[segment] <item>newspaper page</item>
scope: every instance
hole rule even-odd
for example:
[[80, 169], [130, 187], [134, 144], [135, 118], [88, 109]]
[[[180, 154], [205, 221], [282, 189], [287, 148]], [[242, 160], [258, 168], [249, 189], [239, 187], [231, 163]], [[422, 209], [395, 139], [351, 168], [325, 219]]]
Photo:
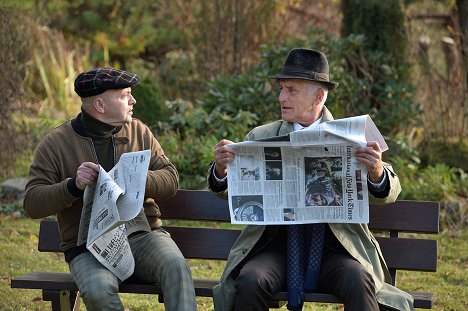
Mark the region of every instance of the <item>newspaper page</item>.
[[126, 236], [137, 231], [151, 231], [143, 210], [143, 205], [147, 173], [150, 159], [150, 150], [124, 153], [117, 164], [108, 173], [101, 167], [96, 183], [85, 188], [83, 208], [80, 224], [78, 242], [78, 246], [86, 242], [86, 246], [96, 258], [122, 281], [132, 275], [134, 268], [134, 259]]
[[266, 225], [273, 224], [338, 223], [369, 223], [369, 209], [367, 185], [367, 169], [356, 160], [354, 155], [357, 147], [366, 145], [367, 141], [378, 141], [383, 150], [388, 150], [387, 145], [370, 117], [366, 115], [326, 122], [307, 129], [290, 133], [289, 140], [276, 138], [272, 141], [247, 141], [229, 145], [237, 151], [234, 161], [228, 165], [228, 188], [231, 223], [236, 224]]

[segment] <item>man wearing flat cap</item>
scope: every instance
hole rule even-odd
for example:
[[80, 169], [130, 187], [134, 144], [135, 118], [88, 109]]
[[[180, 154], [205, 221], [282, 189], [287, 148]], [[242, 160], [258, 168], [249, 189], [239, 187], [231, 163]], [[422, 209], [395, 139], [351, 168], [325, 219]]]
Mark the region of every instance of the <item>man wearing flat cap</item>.
[[[413, 310], [413, 300], [410, 295], [390, 285], [391, 279], [377, 242], [365, 224], [330, 223], [280, 226], [276, 225], [247, 225], [233, 246], [221, 278], [221, 283], [213, 289], [215, 310], [220, 311], [243, 310], [268, 310], [268, 303], [275, 292], [288, 291], [288, 310], [302, 310], [304, 293], [319, 292], [335, 294], [343, 303], [346, 311], [381, 310]], [[279, 101], [282, 119], [255, 128], [246, 135], [245, 140], [252, 140], [279, 136], [334, 119], [324, 104], [329, 91], [335, 89], [339, 84], [329, 80], [329, 71], [327, 58], [323, 53], [309, 49], [298, 48], [290, 51], [283, 66], [282, 72], [271, 77], [279, 83]], [[369, 142], [366, 147], [357, 148], [355, 156], [368, 170], [369, 202], [376, 204], [383, 204], [395, 201], [401, 189], [398, 178], [390, 165], [382, 162], [382, 152], [377, 142]], [[214, 149], [214, 161], [208, 172], [208, 185], [210, 190], [222, 198], [227, 198], [227, 164], [234, 160], [235, 152], [229, 145], [232, 141], [224, 139], [217, 143]]]
[[137, 119], [132, 118], [135, 99], [132, 95], [132, 87], [139, 83], [138, 75], [113, 68], [98, 68], [79, 74], [75, 81], [75, 90], [82, 100], [81, 113], [75, 118], [64, 123], [47, 134], [37, 147], [31, 167], [24, 200], [25, 212], [34, 219], [56, 215], [59, 225], [62, 249], [87, 310], [125, 310], [117, 292], [121, 281], [100, 263], [87, 249], [86, 244], [76, 245], [83, 205], [83, 196], [86, 186], [96, 182], [100, 166], [108, 172], [117, 163], [123, 153], [150, 149], [151, 155], [145, 189], [145, 198], [143, 206], [151, 231], [138, 231], [127, 236], [135, 261], [134, 277], [160, 286], [164, 295], [165, 310], [196, 310], [195, 294], [190, 270], [182, 254], [168, 233], [161, 228], [160, 212], [155, 200], [163, 200], [171, 197], [177, 192], [179, 176], [175, 167], [166, 156], [161, 146], [147, 126]]

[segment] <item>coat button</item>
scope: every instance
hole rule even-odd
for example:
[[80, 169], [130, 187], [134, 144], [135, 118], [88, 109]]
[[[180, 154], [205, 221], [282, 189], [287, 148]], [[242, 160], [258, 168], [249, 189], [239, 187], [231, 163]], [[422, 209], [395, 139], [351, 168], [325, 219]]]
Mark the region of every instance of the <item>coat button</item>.
[[242, 253], [243, 251], [243, 254], [246, 254], [248, 251], [248, 249], [243, 249]]

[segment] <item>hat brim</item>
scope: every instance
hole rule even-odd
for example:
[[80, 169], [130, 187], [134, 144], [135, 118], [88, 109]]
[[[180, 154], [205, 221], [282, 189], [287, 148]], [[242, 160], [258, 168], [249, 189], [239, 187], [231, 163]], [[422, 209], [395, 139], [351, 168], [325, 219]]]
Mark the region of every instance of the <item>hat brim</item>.
[[294, 76], [286, 75], [282, 74], [278, 74], [273, 76], [269, 76], [270, 78], [277, 79], [296, 79], [312, 81], [320, 83], [326, 86], [328, 90], [332, 90], [336, 88], [339, 84], [340, 83], [325, 81], [319, 80], [311, 78]]

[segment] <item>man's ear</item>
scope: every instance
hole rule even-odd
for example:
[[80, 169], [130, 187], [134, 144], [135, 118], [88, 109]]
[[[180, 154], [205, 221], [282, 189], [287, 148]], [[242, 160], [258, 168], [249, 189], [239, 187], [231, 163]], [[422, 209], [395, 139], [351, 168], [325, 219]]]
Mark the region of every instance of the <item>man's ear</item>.
[[93, 106], [96, 111], [100, 113], [104, 113], [105, 111], [105, 105], [104, 100], [100, 97], [96, 97], [93, 101]]
[[325, 92], [324, 92], [323, 88], [318, 88], [315, 93], [315, 97], [314, 99], [317, 105], [321, 103], [324, 97]]

